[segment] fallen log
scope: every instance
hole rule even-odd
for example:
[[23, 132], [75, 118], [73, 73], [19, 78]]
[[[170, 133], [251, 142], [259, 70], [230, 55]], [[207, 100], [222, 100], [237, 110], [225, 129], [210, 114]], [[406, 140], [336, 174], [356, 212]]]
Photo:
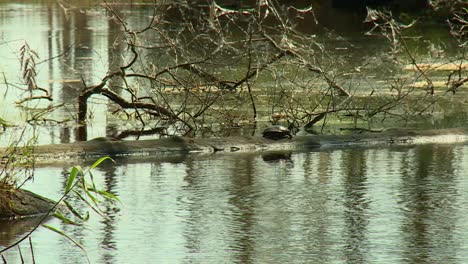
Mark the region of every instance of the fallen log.
[[[36, 164], [61, 164], [79, 160], [86, 160], [108, 155], [115, 158], [147, 158], [163, 160], [171, 157], [179, 162], [191, 153], [246, 152], [261, 152], [269, 155], [263, 157], [265, 161], [280, 159], [287, 159], [290, 154], [276, 151], [314, 150], [353, 147], [358, 146], [367, 147], [412, 145], [434, 143], [468, 143], [467, 129], [447, 129], [416, 131], [405, 129], [393, 129], [378, 133], [369, 131], [360, 134], [338, 135], [310, 135], [296, 136], [291, 139], [271, 140], [260, 137], [191, 138], [176, 136], [158, 139], [133, 141], [115, 140], [108, 138], [98, 138], [88, 141], [65, 144], [56, 144], [35, 146], [33, 150], [36, 157]], [[53, 207], [54, 202], [25, 190], [13, 188], [0, 188], [0, 219], [14, 219], [43, 214], [47, 213]], [[5, 155], [7, 149], [0, 149], [0, 154]]]
[[[277, 150], [297, 150], [339, 148], [350, 146], [359, 146], [370, 147], [386, 145], [410, 145], [432, 143], [461, 143], [468, 142], [468, 134], [466, 129], [450, 129], [428, 130], [419, 131], [406, 129], [391, 129], [379, 133], [371, 132], [364, 132], [359, 134], [337, 135], [306, 135], [296, 136], [291, 139], [275, 140], [266, 139], [259, 136], [246, 136], [215, 138], [191, 138], [176, 136], [158, 139], [142, 140], [115, 140], [103, 137], [87, 141], [64, 144], [55, 144], [34, 146], [33, 151], [37, 163], [48, 162], [60, 163], [60, 161], [68, 162], [74, 160], [93, 159], [104, 156], [132, 158], [145, 157], [159, 158], [174, 155], [183, 155], [194, 153], [239, 152], [251, 152]], [[5, 150], [0, 148], [0, 155], [4, 156]]]

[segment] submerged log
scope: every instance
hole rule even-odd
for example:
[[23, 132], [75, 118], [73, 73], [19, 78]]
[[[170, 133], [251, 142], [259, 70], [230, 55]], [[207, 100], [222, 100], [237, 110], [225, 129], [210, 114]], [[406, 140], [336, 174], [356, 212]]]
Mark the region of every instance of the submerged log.
[[[264, 155], [264, 160], [273, 162], [279, 159], [287, 161], [290, 154], [277, 153], [274, 151], [316, 150], [335, 148], [345, 148], [351, 146], [371, 147], [400, 145], [411, 145], [433, 143], [468, 143], [468, 135], [466, 129], [449, 129], [418, 131], [403, 129], [395, 129], [377, 133], [369, 131], [360, 134], [342, 135], [322, 135], [314, 136], [310, 135], [296, 136], [291, 139], [272, 140], [259, 137], [194, 138], [188, 138], [175, 136], [161, 139], [133, 141], [121, 141], [108, 138], [97, 138], [89, 141], [61, 144], [35, 146], [33, 150], [37, 158], [36, 164], [42, 163], [55, 164], [100, 157], [107, 155], [119, 158], [134, 158], [149, 157], [153, 159], [164, 159], [168, 157], [176, 157], [185, 156], [190, 153], [246, 152], [260, 152], [271, 155]], [[25, 190], [13, 188], [0, 188], [0, 219], [15, 219], [29, 216], [45, 214], [54, 206], [54, 202], [48, 199]], [[5, 149], [0, 149], [0, 155], [5, 156]]]
[[[380, 133], [370, 132], [364, 132], [359, 134], [341, 135], [308, 135], [296, 136], [291, 139], [273, 140], [263, 138], [259, 136], [253, 137], [246, 136], [215, 138], [190, 138], [175, 136], [157, 139], [131, 141], [110, 139], [104, 137], [82, 142], [78, 142], [67, 144], [56, 144], [35, 146], [33, 152], [37, 158], [37, 162], [51, 162], [58, 163], [72, 160], [89, 159], [105, 156], [130, 158], [135, 157], [146, 157], [159, 158], [174, 155], [183, 155], [191, 153], [242, 152], [251, 152], [277, 150], [300, 150], [334, 148], [341, 148], [351, 146], [376, 147], [374, 146], [410, 145], [430, 143], [458, 143], [468, 142], [468, 132], [464, 129], [447, 129], [418, 131], [406, 129], [391, 129]], [[5, 152], [1, 148], [0, 155]]]

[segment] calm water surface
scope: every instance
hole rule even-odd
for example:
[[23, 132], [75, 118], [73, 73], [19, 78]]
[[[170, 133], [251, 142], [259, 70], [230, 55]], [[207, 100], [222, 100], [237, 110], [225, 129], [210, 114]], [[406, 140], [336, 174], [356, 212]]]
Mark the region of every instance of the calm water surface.
[[[464, 263], [468, 262], [468, 177], [468, 145], [425, 145], [410, 148], [360, 149], [335, 150], [305, 153], [293, 153], [290, 160], [270, 161], [260, 154], [192, 155], [169, 161], [149, 161], [137, 164], [121, 161], [115, 166], [105, 166], [96, 171], [96, 177], [100, 185], [118, 194], [123, 203], [117, 207], [109, 205], [103, 209], [110, 214], [110, 221], [94, 215], [86, 227], [63, 226], [55, 221], [51, 222], [69, 233], [84, 245], [92, 263]], [[39, 229], [32, 237], [35, 256], [38, 263], [84, 263], [86, 259], [81, 251], [63, 238], [45, 229]], [[65, 183], [63, 173], [67, 168], [38, 168], [34, 183], [27, 184], [26, 188], [49, 197], [58, 198]], [[13, 249], [5, 255], [14, 264], [19, 253]], [[1, 244], [6, 245], [15, 238], [7, 233]]]
[[[25, 106], [37, 108], [48, 108], [62, 103], [66, 106], [45, 116], [38, 116], [57, 121], [76, 118], [78, 93], [83, 89], [83, 81], [89, 86], [98, 84], [107, 73], [115, 71], [122, 65], [126, 65], [131, 54], [125, 44], [121, 26], [109, 17], [109, 12], [94, 2], [85, 4], [81, 1], [75, 1], [75, 6], [65, 12], [55, 1], [4, 1], [0, 3], [0, 90], [0, 106], [0, 117], [18, 126], [9, 129], [9, 133], [0, 133], [0, 145], [7, 145], [15, 139], [12, 135], [21, 133], [24, 128], [24, 120], [31, 120], [36, 113], [26, 112], [14, 103], [29, 95], [16, 87], [24, 85], [19, 57], [21, 47], [27, 43], [32, 50], [36, 51], [39, 57], [36, 61], [36, 80], [39, 86], [48, 89], [54, 101], [35, 101]], [[348, 23], [340, 20], [341, 26], [347, 25], [331, 38], [326, 34], [318, 35], [318, 39], [325, 42], [324, 47], [331, 55], [333, 62], [324, 61], [324, 65], [333, 65], [337, 72], [343, 72], [343, 76], [337, 75], [344, 87], [352, 89], [377, 90], [393, 82], [388, 77], [396, 76], [402, 71], [395, 68], [387, 56], [380, 56], [389, 52], [388, 43], [377, 37], [363, 36], [364, 29], [359, 20]], [[123, 124], [118, 116], [110, 115], [116, 108], [103, 97], [94, 96], [90, 98], [88, 116], [89, 122], [82, 131], [87, 131], [79, 136], [78, 129], [69, 123], [61, 124], [50, 122], [36, 127], [34, 132], [27, 131], [28, 140], [32, 135], [37, 136], [39, 144], [54, 143], [66, 143], [80, 140], [112, 135], [125, 129], [138, 129], [138, 122], [127, 122]], [[444, 54], [458, 50], [444, 35], [435, 29], [429, 33], [423, 29], [412, 32], [422, 40], [412, 45], [419, 62], [436, 61], [440, 59], [445, 62], [449, 59], [430, 57], [430, 45], [444, 49], [439, 52]], [[153, 9], [145, 5], [114, 5], [115, 11], [128, 22], [128, 27], [134, 30], [145, 28], [151, 20]], [[448, 124], [427, 124], [432, 127], [440, 127], [451, 126], [455, 122], [467, 125], [465, 112], [460, 113], [458, 104], [446, 103], [446, 109], [458, 113], [444, 119]], [[277, 85], [270, 79], [260, 76], [259, 86]], [[270, 115], [272, 105], [258, 105], [258, 111]], [[230, 75], [241, 72], [244, 77], [243, 69], [224, 69]], [[164, 60], [168, 56], [160, 55], [154, 63], [164, 64]], [[150, 41], [149, 46], [161, 40], [145, 35]], [[176, 15], [167, 15], [166, 19], [173, 21], [179, 19]], [[360, 75], [346, 74], [354, 69], [359, 69]], [[349, 19], [353, 14], [342, 14], [339, 19]], [[268, 117], [258, 115], [259, 120], [268, 122]], [[270, 104], [282, 103], [281, 99], [274, 99]], [[402, 78], [408, 78], [412, 73], [404, 72]], [[176, 29], [162, 27], [161, 29], [171, 32]], [[442, 81], [448, 80], [445, 72]], [[333, 20], [324, 22], [333, 24]], [[341, 33], [347, 37], [338, 37]], [[117, 82], [116, 86], [123, 86]], [[81, 4], [88, 6], [82, 8]]]
[[[122, 205], [106, 205], [103, 210], [110, 215], [109, 221], [92, 214], [90, 223], [82, 227], [64, 226], [54, 219], [48, 222], [66, 231], [83, 245], [92, 263], [468, 263], [468, 145], [425, 145], [410, 148], [342, 149], [304, 153], [292, 153], [290, 160], [271, 161], [265, 154], [228, 154], [180, 156], [159, 160], [134, 161], [118, 159], [116, 165], [106, 164], [95, 171], [95, 178], [101, 187], [117, 194], [122, 201]], [[18, 84], [19, 69], [18, 50], [25, 41], [45, 59], [67, 52], [66, 56], [38, 64], [38, 82], [49, 89], [54, 97], [68, 106], [67, 110], [54, 113], [53, 118], [62, 119], [75, 112], [74, 104], [82, 78], [88, 83], [95, 83], [115, 65], [123, 63], [114, 53], [125, 48], [115, 44], [119, 37], [116, 25], [94, 9], [84, 15], [76, 9], [66, 16], [55, 3], [36, 4], [0, 3], [0, 72], [9, 82], [9, 87], [1, 84], [3, 96], [0, 100], [2, 106], [10, 105], [23, 96], [14, 86]], [[66, 239], [40, 227], [32, 237], [36, 263], [86, 263], [85, 254]], [[59, 200], [70, 165], [55, 164], [49, 167], [38, 167], [34, 181], [28, 182], [25, 188], [47, 197]], [[67, 143], [75, 140], [75, 131], [66, 125], [41, 126], [35, 131], [40, 143]], [[94, 99], [92, 122], [87, 128], [89, 138], [106, 135], [109, 129], [106, 103], [100, 99]], [[31, 227], [34, 220], [0, 223], [0, 248], [9, 245]], [[123, 10], [133, 25], [145, 26], [152, 11], [136, 7]], [[0, 107], [0, 116], [12, 121], [25, 119], [28, 115], [16, 107]], [[4, 254], [8, 263], [19, 263], [19, 250], [13, 249]], [[21, 249], [28, 263], [32, 262], [28, 244], [23, 243]], [[373, 46], [348, 55], [360, 59], [363, 51], [379, 51]], [[4, 146], [15, 133], [0, 135], [0, 144]], [[459, 122], [466, 125], [466, 118]]]

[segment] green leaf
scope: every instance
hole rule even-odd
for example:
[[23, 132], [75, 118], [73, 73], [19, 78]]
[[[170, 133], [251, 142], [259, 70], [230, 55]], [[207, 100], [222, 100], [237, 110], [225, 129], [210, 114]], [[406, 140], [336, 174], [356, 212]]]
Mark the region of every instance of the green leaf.
[[53, 215], [53, 216], [57, 218], [66, 224], [72, 225], [81, 226], [81, 224], [68, 218], [62, 214], [58, 212], [54, 212]]
[[89, 172], [90, 180], [92, 187], [92, 189], [91, 190], [95, 192], [96, 192], [97, 189], [95, 185], [94, 176], [90, 170]]
[[88, 190], [98, 194], [102, 197], [107, 200], [113, 200], [117, 201], [121, 203], [121, 200], [115, 194], [108, 192], [104, 190], [100, 190], [92, 186], [88, 186], [87, 188]]
[[82, 174], [82, 170], [81, 167], [77, 166], [74, 166], [71, 170], [69, 178], [68, 178], [65, 190], [66, 193], [68, 193], [71, 189], [74, 183], [75, 178], [80, 174]]
[[98, 199], [93, 195], [91, 193], [88, 188], [87, 190], [86, 188], [85, 193], [93, 202], [97, 207], [99, 202], [100, 202], [99, 199]]
[[91, 204], [80, 194], [78, 192], [74, 191], [74, 192], [77, 196], [79, 198], [85, 203], [94, 211], [102, 217], [107, 219], [106, 215], [102, 212], [100, 210], [98, 207]]
[[[100, 202], [99, 200], [90, 193], [90, 189], [87, 185], [87, 184], [83, 178], [82, 180], [82, 186], [85, 193], [91, 200], [95, 205], [97, 207], [99, 202]], [[91, 189], [92, 191], [92, 188]]]
[[81, 213], [80, 213], [70, 204], [66, 201], [63, 201], [66, 206], [71, 213], [80, 219], [84, 221], [90, 220], [89, 219], [89, 214], [88, 211], [84, 217]]
[[98, 166], [104, 161], [108, 159], [111, 159], [109, 160], [113, 161], [113, 159], [107, 156], [103, 157], [100, 158], [91, 165], [88, 170], [89, 171], [97, 167]]
[[82, 250], [85, 255], [88, 262], [89, 263], [91, 263], [89, 258], [84, 248], [79, 242], [75, 240], [71, 237], [62, 231], [56, 228], [46, 224], [42, 224], [42, 226], [68, 239], [69, 240]]
[[114, 200], [119, 202], [120, 204], [121, 202], [121, 201], [115, 194], [102, 190], [97, 190], [98, 193], [102, 196], [108, 200]]

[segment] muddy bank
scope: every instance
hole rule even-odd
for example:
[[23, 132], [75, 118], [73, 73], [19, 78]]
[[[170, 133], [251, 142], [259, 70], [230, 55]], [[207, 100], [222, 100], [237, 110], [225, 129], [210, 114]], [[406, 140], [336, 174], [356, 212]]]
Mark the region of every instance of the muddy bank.
[[418, 131], [406, 129], [393, 129], [382, 132], [366, 132], [347, 135], [306, 135], [296, 136], [291, 139], [271, 140], [260, 137], [250, 137], [246, 136], [238, 137], [212, 138], [188, 138], [175, 136], [161, 139], [132, 141], [118, 141], [107, 138], [97, 138], [89, 141], [66, 144], [43, 145], [33, 147], [38, 162], [66, 162], [71, 160], [90, 159], [108, 155], [112, 157], [139, 158], [143, 157], [164, 158], [176, 155], [195, 153], [240, 152], [252, 152], [276, 150], [302, 150], [315, 149], [338, 148], [353, 146], [373, 147], [378, 146], [407, 145], [433, 143], [463, 143], [468, 141], [468, 134], [466, 129], [447, 129]]

